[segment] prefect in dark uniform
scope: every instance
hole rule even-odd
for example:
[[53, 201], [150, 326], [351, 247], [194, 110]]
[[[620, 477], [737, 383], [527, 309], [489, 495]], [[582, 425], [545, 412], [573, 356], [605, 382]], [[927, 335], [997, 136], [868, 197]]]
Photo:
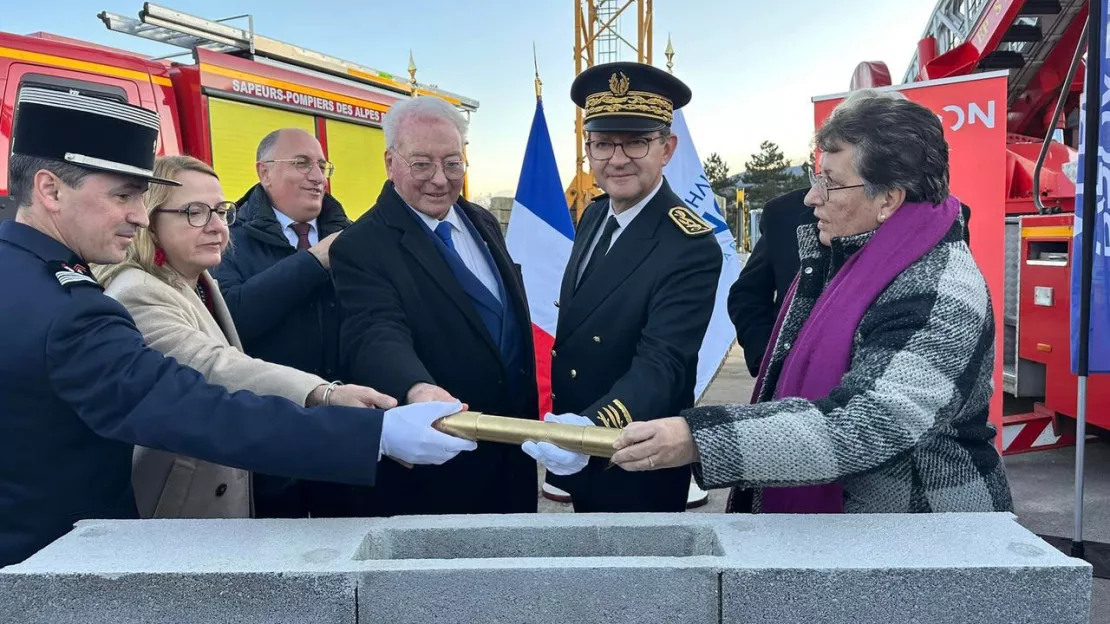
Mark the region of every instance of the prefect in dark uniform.
[[[698, 353], [713, 310], [722, 257], [709, 225], [685, 206], [664, 179], [605, 255], [576, 286], [579, 274], [589, 263], [588, 253], [595, 239], [606, 240], [603, 229], [610, 213], [608, 196], [601, 196], [587, 208], [581, 219], [561, 289], [557, 332], [551, 356], [553, 413], [573, 413], [588, 417], [600, 426], [619, 428], [632, 422], [672, 416], [693, 405]], [[652, 67], [631, 62], [595, 66], [580, 75], [572, 88], [572, 98], [586, 110], [586, 131], [621, 132], [646, 132], [668, 127], [674, 110], [689, 101], [691, 92], [674, 77]], [[690, 480], [690, 467], [635, 473], [607, 467], [608, 460], [593, 458], [584, 470], [568, 477], [547, 476], [548, 482], [571, 493], [576, 512], [676, 512], [685, 510]]]
[[[26, 224], [12, 220], [0, 223], [0, 382], [0, 567], [21, 561], [65, 533], [81, 518], [137, 518], [131, 483], [133, 444], [139, 444], [241, 468], [294, 477], [365, 484], [374, 483], [382, 421], [381, 410], [336, 407], [307, 410], [279, 397], [261, 397], [245, 392], [229, 395], [222, 387], [207, 384], [201, 374], [146, 347], [127, 310], [103, 293], [82, 259], [54, 238]], [[157, 115], [137, 107], [61, 91], [23, 87], [16, 107], [13, 153], [67, 162], [89, 168], [159, 182], [151, 177], [158, 130]]]

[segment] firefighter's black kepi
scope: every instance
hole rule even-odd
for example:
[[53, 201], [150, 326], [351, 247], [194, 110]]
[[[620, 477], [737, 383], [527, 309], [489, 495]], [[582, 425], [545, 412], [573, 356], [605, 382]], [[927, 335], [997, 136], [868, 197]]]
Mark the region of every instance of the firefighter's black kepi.
[[12, 136], [12, 153], [61, 161], [86, 168], [139, 178], [154, 183], [180, 186], [176, 181], [158, 178], [153, 175], [159, 132], [158, 115], [146, 109], [106, 98], [35, 86], [25, 86], [19, 92]]
[[662, 70], [646, 64], [630, 62], [616, 62], [592, 66], [576, 77], [571, 87], [571, 98], [584, 112], [585, 131], [594, 132], [651, 132], [670, 126], [674, 112], [687, 104], [691, 98], [691, 91], [681, 80]]

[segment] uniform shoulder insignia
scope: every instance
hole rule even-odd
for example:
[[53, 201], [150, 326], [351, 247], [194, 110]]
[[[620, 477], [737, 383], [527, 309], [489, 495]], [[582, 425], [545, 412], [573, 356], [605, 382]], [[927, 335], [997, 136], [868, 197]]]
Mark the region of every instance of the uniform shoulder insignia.
[[64, 289], [69, 290], [76, 286], [83, 285], [93, 286], [102, 290], [104, 289], [95, 278], [91, 276], [89, 268], [81, 264], [74, 264], [58, 261], [53, 261], [47, 264], [50, 272], [55, 276], [59, 283]]
[[683, 233], [688, 236], [700, 236], [712, 232], [713, 228], [706, 221], [684, 206], [678, 206], [671, 208], [668, 212], [668, 216]]

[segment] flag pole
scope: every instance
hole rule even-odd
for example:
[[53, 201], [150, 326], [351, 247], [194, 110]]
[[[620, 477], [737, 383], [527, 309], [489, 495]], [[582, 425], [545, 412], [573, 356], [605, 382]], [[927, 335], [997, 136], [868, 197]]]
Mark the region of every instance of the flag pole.
[[535, 42], [533, 40], [533, 53], [535, 72], [535, 91], [537, 100], [542, 100], [542, 82], [541, 82], [538, 70], [538, 58], [536, 52]]
[[674, 50], [671, 41], [671, 37], [668, 33], [667, 46], [665, 50], [665, 55], [667, 59], [667, 67], [668, 73], [673, 74], [673, 62]]
[[[687, 509], [703, 506], [708, 503], [708, 492], [701, 489], [692, 478], [688, 489], [687, 504]], [[673, 58], [675, 53], [673, 47], [670, 34], [668, 34], [667, 43], [665, 50], [665, 55], [667, 59], [666, 65], [668, 73], [673, 75]], [[727, 350], [726, 355], [718, 365], [709, 384], [706, 385], [706, 389], [717, 376], [723, 367], [724, 362], [727, 358]], [[701, 397], [695, 397], [696, 402]]]
[[1103, 7], [1104, 0], [1089, 0], [1089, 6], [1086, 81], [1085, 140], [1082, 218], [1081, 222], [1080, 295], [1080, 309], [1077, 362], [1078, 384], [1078, 398], [1076, 430], [1074, 533], [1071, 549], [1071, 556], [1085, 559], [1085, 549], [1083, 537], [1084, 483], [1087, 400], [1087, 386], [1089, 370], [1090, 311], [1093, 268], [1093, 250], [1095, 219], [1098, 197], [1099, 140], [1101, 59], [1101, 40], [1104, 22]]

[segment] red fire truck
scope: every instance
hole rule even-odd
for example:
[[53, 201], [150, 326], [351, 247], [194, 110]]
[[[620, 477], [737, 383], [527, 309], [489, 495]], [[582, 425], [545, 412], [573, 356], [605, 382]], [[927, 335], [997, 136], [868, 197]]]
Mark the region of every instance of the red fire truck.
[[[987, 71], [1008, 70], [1006, 193], [1006, 238], [1004, 248], [996, 251], [1006, 257], [1006, 282], [1003, 302], [1005, 323], [1002, 329], [1005, 405], [1003, 448], [1008, 454], [1072, 445], [1077, 405], [1077, 378], [1072, 372], [1070, 354], [1070, 285], [1075, 195], [1075, 169], [1079, 132], [1079, 102], [1085, 80], [1082, 54], [1085, 50], [1086, 2], [1082, 0], [938, 0], [903, 82], [941, 79]], [[1110, 375], [1091, 375], [1088, 390], [1088, 420], [1092, 426], [1110, 431]], [[852, 88], [891, 85], [890, 73], [882, 63], [862, 63], [853, 75]]]
[[263, 136], [276, 128], [297, 127], [316, 134], [335, 170], [329, 189], [355, 219], [374, 202], [385, 178], [383, 116], [394, 102], [417, 94], [441, 97], [468, 115], [478, 109], [477, 101], [416, 82], [411, 56], [408, 79], [258, 35], [251, 24], [246, 30], [145, 2], [137, 20], [105, 12], [97, 15], [110, 30], [183, 47], [193, 56], [191, 63], [173, 62], [43, 33], [22, 36], [0, 32], [0, 219], [12, 217], [13, 207], [7, 192], [7, 162], [15, 102], [20, 89], [28, 84], [91, 93], [139, 105], [157, 112], [161, 119], [160, 154], [189, 154], [210, 163], [219, 174], [228, 198], [238, 198], [256, 182], [254, 151]]

